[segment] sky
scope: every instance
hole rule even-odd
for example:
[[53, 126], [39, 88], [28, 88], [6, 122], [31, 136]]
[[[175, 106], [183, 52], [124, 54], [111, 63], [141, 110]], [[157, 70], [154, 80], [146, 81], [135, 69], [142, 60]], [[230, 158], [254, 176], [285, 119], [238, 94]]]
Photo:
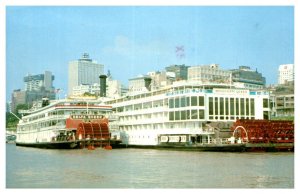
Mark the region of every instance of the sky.
[[[266, 79], [267, 84], [277, 84], [278, 65], [294, 63], [294, 6], [288, 6], [138, 6], [50, 6], [6, 6], [6, 101], [10, 101], [12, 90], [17, 89], [24, 89], [23, 77], [29, 74], [41, 74], [47, 71], [51, 71], [55, 77], [53, 84], [55, 88], [59, 88], [67, 93], [68, 79], [68, 62], [79, 59], [84, 52], [88, 52], [91, 58], [104, 66], [104, 74], [109, 70], [114, 78], [126, 85], [129, 79], [151, 71], [163, 70], [167, 66], [175, 64], [184, 64], [188, 66], [205, 65], [214, 63], [219, 64], [221, 69], [235, 69], [241, 66], [250, 66], [253, 70], [257, 69]], [[175, 49], [179, 47], [183, 48], [179, 56]]]

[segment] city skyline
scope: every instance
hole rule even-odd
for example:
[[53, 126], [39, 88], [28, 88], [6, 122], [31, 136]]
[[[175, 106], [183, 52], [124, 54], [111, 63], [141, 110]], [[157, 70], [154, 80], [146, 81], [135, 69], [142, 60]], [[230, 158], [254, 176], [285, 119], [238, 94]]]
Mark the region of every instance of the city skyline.
[[35, 74], [50, 70], [56, 78], [53, 84], [55, 88], [60, 88], [67, 93], [68, 67], [69, 62], [80, 58], [83, 52], [89, 53], [91, 58], [104, 66], [104, 73], [110, 70], [114, 79], [120, 80], [123, 84], [127, 84], [128, 79], [135, 77], [140, 74], [145, 74], [150, 71], [162, 70], [167, 66], [174, 64], [192, 66], [203, 64], [220, 64], [221, 69], [235, 69], [245, 65], [257, 70], [265, 76], [267, 84], [277, 84], [278, 68], [281, 64], [294, 64], [294, 6], [260, 7], [239, 7], [233, 6], [225, 7], [217, 6], [213, 7], [195, 6], [191, 7], [185, 6], [176, 7], [148, 6], [104, 7], [33, 7], [7, 6], [6, 11], [6, 75], [11, 75], [6, 77], [6, 100], [9, 100], [13, 89], [24, 89], [23, 77], [28, 73]]

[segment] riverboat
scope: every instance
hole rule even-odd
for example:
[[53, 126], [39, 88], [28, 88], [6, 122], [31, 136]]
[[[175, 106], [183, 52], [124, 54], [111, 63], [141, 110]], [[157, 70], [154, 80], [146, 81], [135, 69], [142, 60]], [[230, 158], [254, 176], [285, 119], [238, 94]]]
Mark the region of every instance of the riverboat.
[[112, 138], [109, 129], [109, 121], [112, 120], [111, 113], [112, 107], [99, 103], [99, 101], [95, 99], [65, 99], [50, 101], [46, 98], [45, 98], [31, 109], [20, 111], [23, 115], [17, 126], [16, 141], [16, 146], [24, 146], [46, 148], [60, 148], [65, 149], [86, 147], [93, 150], [96, 147], [103, 147], [110, 148], [116, 144], [120, 143], [120, 141]]
[[[255, 91], [247, 89], [235, 88], [228, 84], [211, 84], [207, 85], [197, 82], [184, 80], [172, 83], [174, 84], [156, 90], [144, 90], [144, 92], [128, 94], [120, 98], [106, 101], [106, 104], [113, 106], [113, 114], [119, 118], [111, 123], [112, 130], [119, 131], [122, 144], [128, 147], [137, 147], [172, 148], [209, 151], [241, 151], [250, 150], [255, 143], [249, 142], [250, 138], [249, 136], [241, 138], [238, 134], [240, 131], [232, 128], [235, 122], [241, 120], [269, 120], [270, 111], [269, 92], [262, 90]], [[293, 143], [288, 142], [287, 149], [293, 149]], [[272, 143], [260, 147], [274, 147]], [[145, 88], [148, 88], [145, 84]]]

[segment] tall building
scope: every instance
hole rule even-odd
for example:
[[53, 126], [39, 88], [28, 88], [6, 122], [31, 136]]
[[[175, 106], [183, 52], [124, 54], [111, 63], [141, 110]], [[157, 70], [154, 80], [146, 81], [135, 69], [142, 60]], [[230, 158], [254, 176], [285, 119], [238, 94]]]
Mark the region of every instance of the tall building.
[[218, 64], [213, 64], [209, 65], [203, 65], [193, 66], [188, 68], [188, 80], [194, 81], [198, 81], [204, 84], [216, 84], [214, 83], [223, 84], [230, 84], [231, 82], [231, 72], [227, 70], [224, 70], [220, 69]]
[[74, 87], [82, 85], [92, 85], [96, 83], [99, 83], [99, 75], [102, 75], [104, 70], [104, 65], [98, 63], [89, 58], [89, 54], [85, 53], [84, 53], [81, 58], [75, 61], [73, 61], [69, 62], [68, 84], [68, 91], [69, 95], [71, 95]]
[[246, 66], [240, 66], [239, 69], [237, 69], [231, 70], [232, 74], [232, 79], [234, 86], [238, 88], [255, 89], [263, 89], [265, 86], [266, 82], [265, 77], [262, 76], [262, 74], [257, 72], [257, 70], [251, 70], [250, 67]]
[[294, 64], [282, 64], [284, 65], [280, 65], [278, 71], [279, 72], [278, 77], [278, 84], [288, 84], [290, 82], [294, 82]]
[[188, 69], [189, 67], [184, 65], [184, 64], [182, 65], [172, 65], [165, 68], [166, 72], [171, 72], [175, 73], [175, 77], [176, 81], [183, 80], [187, 80], [188, 76]]
[[53, 83], [54, 77], [50, 71], [45, 71], [45, 73], [43, 74], [32, 75], [28, 75], [24, 77], [25, 89], [25, 91], [39, 91], [43, 90], [52, 91], [54, 90], [53, 85]]
[[18, 104], [27, 104], [30, 108], [34, 101], [38, 101], [42, 99], [43, 97], [47, 97], [51, 100], [55, 99], [56, 96], [54, 87], [53, 86], [54, 75], [49, 71], [45, 71], [45, 73], [43, 74], [32, 75], [28, 75], [23, 78], [24, 84], [24, 90], [19, 89], [13, 91], [11, 101], [11, 109], [14, 113], [15, 112]]

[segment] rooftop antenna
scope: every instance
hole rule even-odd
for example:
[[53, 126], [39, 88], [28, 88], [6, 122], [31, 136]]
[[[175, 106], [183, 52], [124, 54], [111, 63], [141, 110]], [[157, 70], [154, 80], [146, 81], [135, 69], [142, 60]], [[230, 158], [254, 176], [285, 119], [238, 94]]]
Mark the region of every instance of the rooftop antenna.
[[185, 50], [183, 45], [179, 45], [181, 46], [176, 46], [175, 49], [175, 51], [177, 58], [181, 59], [185, 57]]

